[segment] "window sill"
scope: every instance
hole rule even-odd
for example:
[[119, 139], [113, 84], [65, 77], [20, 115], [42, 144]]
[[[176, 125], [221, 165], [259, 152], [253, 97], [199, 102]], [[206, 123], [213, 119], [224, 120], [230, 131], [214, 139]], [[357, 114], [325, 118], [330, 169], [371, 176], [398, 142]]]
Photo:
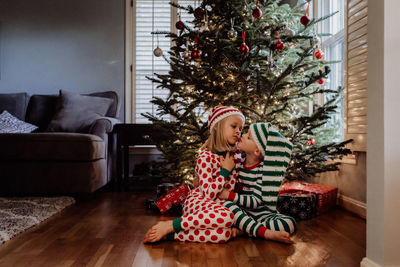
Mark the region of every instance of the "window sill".
[[346, 156], [345, 155], [342, 159], [338, 159], [331, 161], [335, 163], [338, 162], [344, 164], [353, 165], [357, 165], [357, 161], [358, 157], [357, 156], [357, 152]]

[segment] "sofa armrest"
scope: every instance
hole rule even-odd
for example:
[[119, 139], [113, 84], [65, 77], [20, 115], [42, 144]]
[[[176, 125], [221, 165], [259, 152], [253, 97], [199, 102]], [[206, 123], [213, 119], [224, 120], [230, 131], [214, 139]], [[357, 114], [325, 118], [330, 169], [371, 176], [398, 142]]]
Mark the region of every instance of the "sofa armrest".
[[104, 136], [107, 132], [108, 133], [112, 132], [114, 125], [121, 122], [118, 119], [109, 117], [103, 117], [99, 119], [95, 120], [89, 129], [88, 133], [91, 134], [97, 135], [98, 136], [104, 140]]

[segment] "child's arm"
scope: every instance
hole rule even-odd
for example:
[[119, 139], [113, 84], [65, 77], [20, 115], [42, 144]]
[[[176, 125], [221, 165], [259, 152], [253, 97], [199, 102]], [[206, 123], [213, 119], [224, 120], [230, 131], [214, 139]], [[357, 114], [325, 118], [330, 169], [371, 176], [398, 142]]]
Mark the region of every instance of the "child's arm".
[[261, 185], [259, 181], [258, 180], [256, 184], [252, 189], [251, 187], [251, 192], [247, 193], [236, 193], [232, 191], [229, 191], [225, 189], [220, 193], [219, 198], [225, 200], [229, 200], [233, 202], [238, 204], [240, 206], [252, 209], [257, 208], [262, 202], [262, 198]]
[[196, 174], [199, 178], [199, 182], [200, 188], [204, 196], [208, 198], [213, 200], [222, 190], [226, 180], [229, 176], [235, 164], [232, 157], [227, 152], [225, 159], [221, 160], [221, 169], [217, 176], [213, 178], [213, 169], [211, 156], [205, 153], [199, 157], [197, 161], [196, 168]]
[[261, 180], [258, 180], [254, 186], [250, 190], [250, 192], [246, 193], [240, 193], [230, 192], [228, 199], [229, 200], [236, 203], [241, 206], [244, 207], [252, 209], [257, 208], [262, 202], [262, 201]]

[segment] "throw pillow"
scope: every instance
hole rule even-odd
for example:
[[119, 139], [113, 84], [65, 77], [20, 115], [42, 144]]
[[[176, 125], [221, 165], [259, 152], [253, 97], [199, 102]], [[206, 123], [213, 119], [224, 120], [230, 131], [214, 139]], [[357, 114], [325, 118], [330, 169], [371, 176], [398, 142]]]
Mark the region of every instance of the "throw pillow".
[[56, 112], [49, 124], [47, 131], [60, 132], [88, 132], [88, 130], [94, 121], [104, 116], [112, 103], [111, 99], [107, 98], [74, 94], [66, 91], [60, 90], [59, 98], [57, 103]]
[[20, 120], [9, 113], [8, 111], [4, 110], [0, 115], [0, 133], [30, 133], [37, 129], [38, 127], [29, 123]]

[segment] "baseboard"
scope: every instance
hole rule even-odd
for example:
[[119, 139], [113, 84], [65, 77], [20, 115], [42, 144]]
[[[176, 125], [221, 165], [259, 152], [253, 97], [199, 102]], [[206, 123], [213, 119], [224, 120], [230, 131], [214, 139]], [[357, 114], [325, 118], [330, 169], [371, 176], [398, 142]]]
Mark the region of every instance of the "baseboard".
[[361, 202], [353, 199], [349, 197], [342, 195], [339, 194], [338, 199], [338, 205], [349, 211], [358, 215], [362, 218], [366, 219], [366, 203]]
[[360, 267], [380, 267], [382, 266], [378, 264], [371, 260], [366, 257], [364, 257], [360, 263]]

